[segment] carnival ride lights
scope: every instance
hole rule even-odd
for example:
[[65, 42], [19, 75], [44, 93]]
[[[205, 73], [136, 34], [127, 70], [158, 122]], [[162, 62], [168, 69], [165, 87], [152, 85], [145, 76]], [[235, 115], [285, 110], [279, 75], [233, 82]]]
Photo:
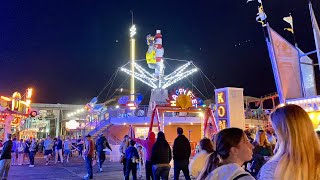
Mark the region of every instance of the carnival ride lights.
[[[165, 89], [179, 81], [189, 76], [198, 71], [198, 68], [190, 61], [178, 68], [176, 70], [169, 74], [163, 77], [161, 83], [159, 83], [159, 79], [158, 79], [153, 75], [136, 63], [134, 63], [134, 66], [138, 72], [134, 72], [125, 68], [126, 64], [120, 68], [121, 71], [126, 73], [131, 76], [134, 74], [134, 77], [138, 80], [145, 84], [154, 89], [159, 88]], [[194, 68], [187, 70], [186, 69], [191, 66], [192, 64]], [[164, 59], [168, 59], [170, 58], [166, 58]]]
[[[29, 113], [30, 111], [30, 107], [33, 89], [32, 88], [28, 88], [25, 95], [22, 96], [21, 95], [19, 92], [14, 92], [11, 98], [3, 96], [0, 97], [2, 100], [10, 102], [11, 100], [11, 109], [12, 111], [20, 109], [21, 105], [22, 104], [26, 106], [25, 113]], [[22, 98], [25, 96], [25, 101], [22, 101]]]
[[[136, 33], [135, 24], [130, 28], [131, 48], [131, 58], [130, 65], [131, 71], [125, 67], [128, 63], [121, 67], [120, 66], [120, 70], [131, 76], [131, 94], [130, 98], [133, 103], [134, 99], [134, 78], [140, 81], [154, 89], [159, 88], [165, 89], [175, 83], [192, 74], [198, 70], [195, 66], [191, 61], [187, 61], [187, 63], [181, 66], [174, 71], [168, 75], [164, 76], [164, 68], [165, 70], [164, 61], [167, 60], [174, 60], [167, 58], [163, 58], [164, 50], [162, 43], [162, 36], [160, 30], [156, 30], [156, 35], [151, 37], [150, 33], [146, 38], [147, 43], [148, 47], [148, 51], [146, 53], [146, 61], [150, 69], [155, 69], [154, 74], [150, 73], [139, 65], [135, 59], [135, 41], [133, 37]], [[196, 68], [188, 70], [186, 69], [192, 65]], [[135, 72], [136, 69], [139, 72]]]

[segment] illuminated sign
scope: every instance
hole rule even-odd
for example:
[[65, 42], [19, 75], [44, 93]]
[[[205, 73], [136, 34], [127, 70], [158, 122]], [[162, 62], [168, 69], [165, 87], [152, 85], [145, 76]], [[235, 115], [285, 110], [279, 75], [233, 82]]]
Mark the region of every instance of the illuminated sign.
[[225, 91], [220, 91], [222, 92], [216, 92], [216, 103], [217, 107], [216, 112], [217, 113], [218, 125], [220, 130], [223, 129], [227, 128], [227, 121], [228, 117], [227, 106], [226, 96]]
[[182, 88], [178, 88], [180, 89], [176, 89], [173, 93], [170, 93], [172, 94], [168, 97], [172, 100], [170, 100], [170, 105], [172, 106], [176, 106], [176, 100], [179, 95], [186, 95], [190, 97], [191, 97], [192, 101], [192, 106], [197, 107], [198, 103], [197, 97], [194, 95], [192, 91], [187, 89]]

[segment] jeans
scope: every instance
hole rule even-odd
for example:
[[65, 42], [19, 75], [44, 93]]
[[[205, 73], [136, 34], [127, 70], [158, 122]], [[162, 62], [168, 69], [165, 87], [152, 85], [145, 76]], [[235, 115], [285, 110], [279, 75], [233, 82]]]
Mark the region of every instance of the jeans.
[[174, 180], [179, 180], [180, 171], [182, 170], [186, 180], [190, 180], [189, 170], [188, 168], [189, 162], [188, 158], [187, 160], [174, 160]]
[[92, 165], [92, 157], [90, 156], [86, 156], [85, 159], [87, 171], [87, 174], [91, 180], [93, 178]]
[[145, 167], [146, 175], [146, 180], [150, 180], [150, 176], [152, 180], [153, 180], [152, 165], [151, 161], [146, 161]]
[[126, 167], [125, 180], [129, 180], [130, 173], [132, 170], [132, 174], [133, 180], [137, 180], [137, 163], [132, 163], [131, 159], [126, 162]]
[[11, 164], [11, 159], [4, 159], [0, 160], [0, 178], [6, 179], [8, 178], [8, 174]]
[[126, 174], [126, 167], [127, 161], [126, 163], [126, 158], [124, 158], [123, 161], [123, 171], [124, 177]]
[[83, 146], [84, 145], [78, 145], [78, 150], [79, 148], [78, 153], [79, 151], [79, 156], [82, 156]]
[[170, 165], [166, 166], [160, 166], [154, 165], [152, 166], [153, 178], [155, 180], [160, 180], [160, 176], [162, 180], [168, 180], [170, 168]]
[[105, 152], [103, 151], [99, 151], [97, 152], [98, 156], [98, 167], [101, 168], [102, 168], [102, 165], [105, 160]]
[[63, 160], [62, 149], [56, 149], [55, 152], [56, 153], [55, 158], [55, 163], [57, 163], [58, 159], [58, 155], [60, 158], [61, 163], [63, 163]]
[[29, 155], [30, 165], [34, 165], [35, 152], [34, 151], [30, 151]]

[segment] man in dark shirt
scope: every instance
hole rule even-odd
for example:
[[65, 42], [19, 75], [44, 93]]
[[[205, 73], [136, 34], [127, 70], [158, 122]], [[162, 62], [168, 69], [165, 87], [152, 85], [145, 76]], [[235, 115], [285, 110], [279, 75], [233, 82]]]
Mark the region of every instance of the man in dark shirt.
[[58, 161], [58, 157], [59, 155], [62, 164], [63, 164], [63, 160], [62, 149], [62, 139], [61, 141], [60, 136], [58, 136], [58, 138], [56, 142], [55, 143], [56, 146], [54, 147], [56, 148], [55, 153], [55, 163], [59, 162]]
[[99, 169], [100, 172], [104, 171], [102, 169], [102, 165], [105, 160], [105, 148], [107, 148], [111, 150], [112, 152], [112, 150], [108, 142], [103, 133], [101, 133], [98, 138], [96, 144], [96, 150], [98, 157], [98, 164], [97, 162]]
[[182, 170], [186, 180], [190, 180], [189, 170], [188, 168], [190, 155], [191, 153], [191, 148], [189, 140], [183, 135], [183, 129], [180, 127], [178, 127], [177, 130], [178, 136], [174, 141], [173, 149], [174, 169], [174, 180], [178, 180], [179, 179], [180, 171]]
[[12, 140], [11, 139], [11, 134], [8, 134], [7, 137], [7, 141], [4, 143], [2, 152], [0, 158], [0, 177], [2, 180], [6, 180], [8, 178], [8, 174], [11, 164], [11, 152], [13, 144]]

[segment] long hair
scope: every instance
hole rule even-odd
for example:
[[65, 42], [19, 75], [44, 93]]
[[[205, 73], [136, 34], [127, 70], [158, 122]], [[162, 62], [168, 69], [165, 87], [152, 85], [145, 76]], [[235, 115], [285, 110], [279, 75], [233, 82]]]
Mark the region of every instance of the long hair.
[[204, 169], [199, 176], [198, 180], [204, 180], [208, 175], [210, 173], [215, 169], [221, 165], [220, 161], [220, 157], [223, 161], [229, 157], [231, 148], [233, 147], [237, 147], [241, 141], [244, 136], [244, 131], [238, 128], [226, 128], [228, 129], [221, 130], [217, 135], [215, 139], [216, 141], [216, 151], [212, 153], [207, 157], [206, 164]]
[[296, 105], [286, 105], [278, 108], [274, 110], [270, 116], [272, 124], [278, 139], [277, 145], [277, 149], [276, 153], [273, 158], [276, 159], [280, 159], [275, 176], [280, 179], [294, 179], [313, 180], [320, 179], [320, 144], [315, 132], [311, 121], [307, 113], [300, 107]]
[[168, 142], [166, 141], [165, 134], [161, 131], [159, 132], [158, 133], [157, 139], [155, 143], [156, 144], [160, 146], [169, 146]]
[[207, 138], [203, 138], [200, 142], [200, 146], [203, 151], [204, 149], [207, 153], [211, 153], [214, 152], [213, 145], [213, 144], [211, 140]]
[[260, 131], [257, 131], [256, 136], [254, 142], [255, 142], [259, 145], [262, 146], [269, 146], [270, 144], [268, 141], [266, 134], [266, 132], [262, 130], [258, 130]]

